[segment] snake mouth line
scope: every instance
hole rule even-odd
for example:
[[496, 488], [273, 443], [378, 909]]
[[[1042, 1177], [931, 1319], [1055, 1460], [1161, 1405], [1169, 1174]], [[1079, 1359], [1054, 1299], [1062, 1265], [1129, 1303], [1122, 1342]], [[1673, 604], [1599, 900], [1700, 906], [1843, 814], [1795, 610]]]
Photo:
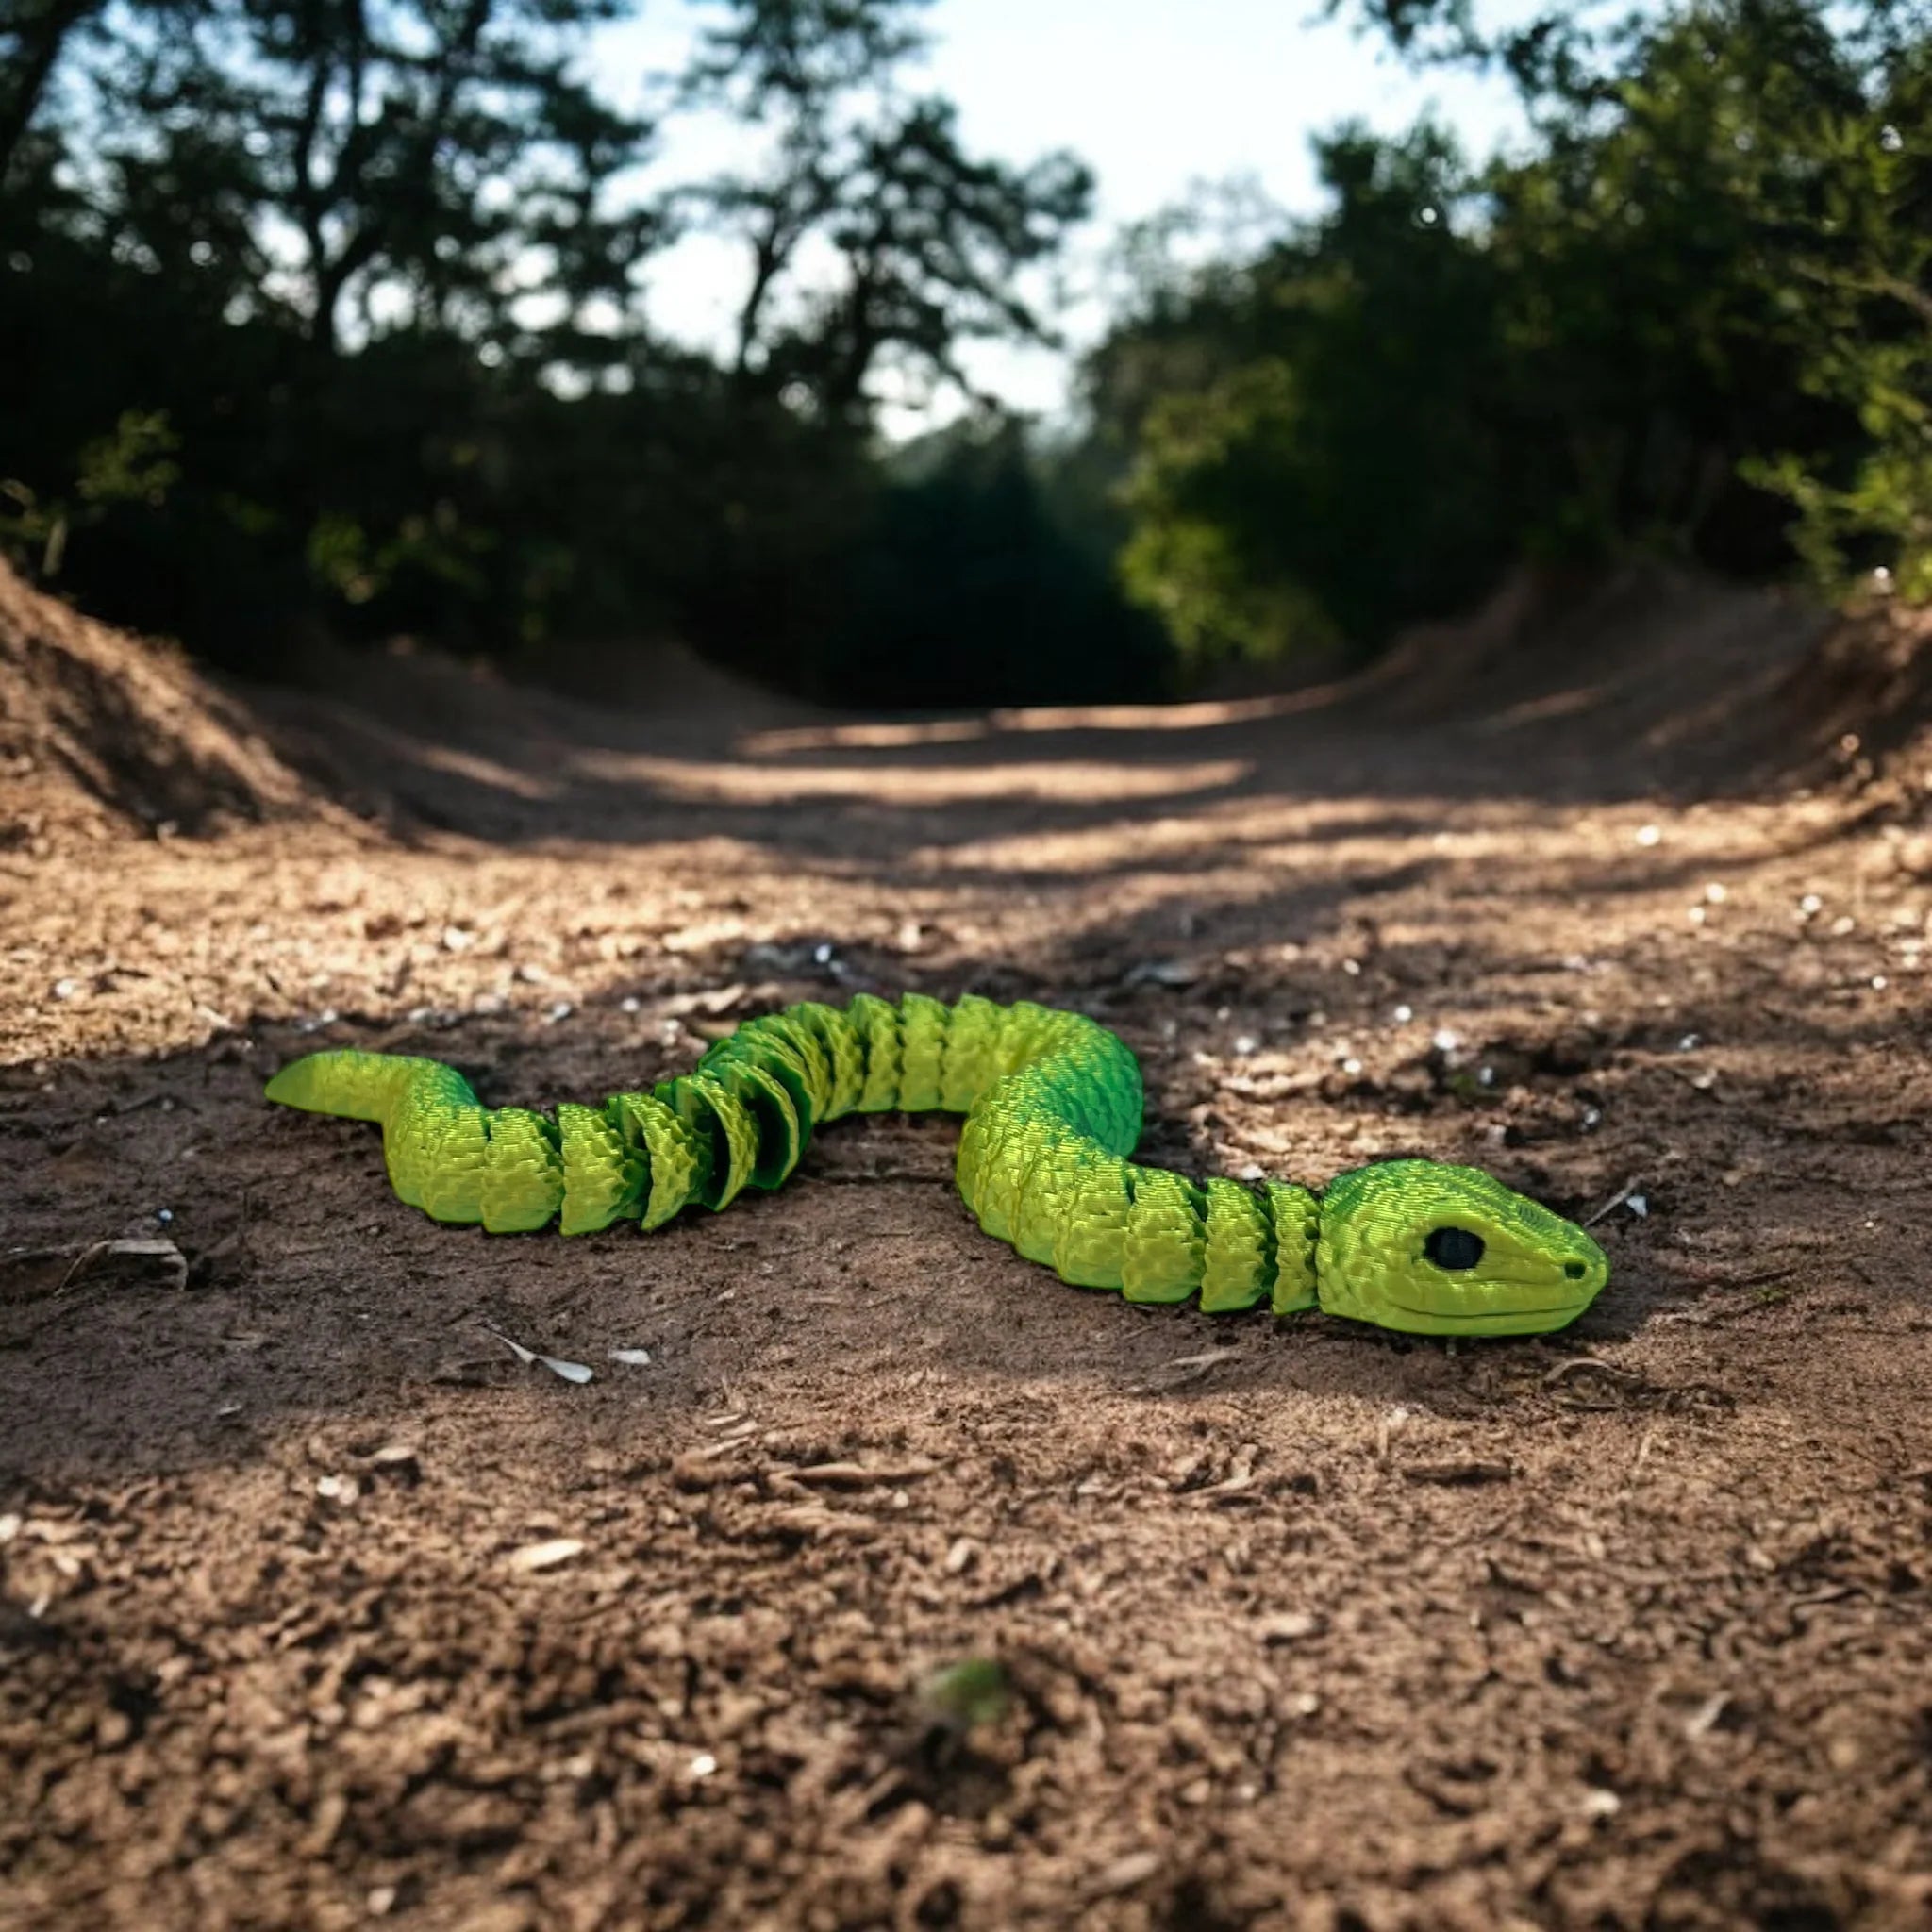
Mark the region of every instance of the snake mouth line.
[[1492, 1320], [1502, 1316], [1511, 1319], [1567, 1313], [1579, 1314], [1588, 1302], [1567, 1303], [1546, 1307], [1501, 1308], [1492, 1308], [1470, 1312], [1449, 1312], [1391, 1301], [1388, 1305], [1406, 1313], [1417, 1315], [1432, 1321], [1457, 1323], [1470, 1323]]

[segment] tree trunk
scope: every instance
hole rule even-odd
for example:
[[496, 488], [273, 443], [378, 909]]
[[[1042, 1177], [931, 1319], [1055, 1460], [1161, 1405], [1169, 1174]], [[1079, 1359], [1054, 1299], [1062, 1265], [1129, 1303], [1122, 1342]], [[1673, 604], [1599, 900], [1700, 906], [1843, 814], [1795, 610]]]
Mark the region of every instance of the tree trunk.
[[26, 13], [11, 30], [16, 49], [12, 76], [0, 89], [0, 189], [4, 189], [14, 158], [27, 131], [67, 39], [74, 27], [99, 4], [99, 0], [44, 0], [37, 12]]

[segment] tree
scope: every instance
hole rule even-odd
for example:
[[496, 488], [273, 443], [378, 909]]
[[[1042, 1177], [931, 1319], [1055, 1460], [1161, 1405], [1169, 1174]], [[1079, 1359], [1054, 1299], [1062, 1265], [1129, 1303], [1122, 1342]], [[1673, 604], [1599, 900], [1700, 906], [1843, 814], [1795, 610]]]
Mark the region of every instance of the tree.
[[[528, 346], [532, 333], [572, 332], [593, 298], [627, 299], [629, 275], [657, 234], [652, 216], [602, 208], [603, 184], [645, 153], [649, 128], [606, 105], [570, 69], [583, 30], [618, 11], [617, 0], [223, 0], [185, 25], [129, 26], [93, 65], [104, 166], [137, 242], [165, 255], [165, 224], [189, 219], [212, 190], [239, 215], [255, 254], [249, 275], [256, 304], [293, 312], [312, 345], [327, 354], [396, 326], [453, 332], [499, 355]], [[141, 196], [143, 180], [174, 176], [199, 184], [201, 195]], [[560, 312], [546, 331], [532, 331], [524, 320], [547, 296]]]
[[920, 377], [974, 390], [955, 352], [963, 339], [1050, 340], [1044, 318], [1015, 286], [1023, 271], [1050, 258], [1091, 208], [1092, 177], [1071, 155], [1053, 154], [1023, 169], [968, 156], [948, 102], [901, 97], [897, 70], [923, 43], [912, 16], [927, 0], [724, 0], [727, 16], [707, 34], [683, 91], [687, 103], [720, 106], [772, 131], [764, 168], [720, 177], [685, 197], [696, 217], [742, 241], [749, 258], [746, 290], [737, 320], [731, 364], [742, 382], [805, 398], [828, 421], [864, 423], [874, 400], [870, 378], [884, 360], [894, 359]]
[[0, 192], [4, 192], [14, 158], [41, 108], [62, 53], [77, 27], [103, 4], [103, 0], [5, 0], [0, 6]]

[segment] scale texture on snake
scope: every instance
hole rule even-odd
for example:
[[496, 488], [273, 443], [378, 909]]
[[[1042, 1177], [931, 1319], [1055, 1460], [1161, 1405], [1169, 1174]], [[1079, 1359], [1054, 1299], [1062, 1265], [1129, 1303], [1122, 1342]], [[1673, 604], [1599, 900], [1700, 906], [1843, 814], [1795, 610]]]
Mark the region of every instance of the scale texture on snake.
[[775, 1189], [791, 1174], [815, 1125], [852, 1112], [944, 1110], [966, 1115], [956, 1165], [959, 1191], [985, 1230], [1072, 1283], [1154, 1304], [1197, 1299], [1203, 1311], [1315, 1309], [1410, 1333], [1517, 1335], [1561, 1328], [1588, 1307], [1608, 1278], [1605, 1254], [1585, 1231], [1476, 1169], [1416, 1160], [1381, 1162], [1339, 1176], [1319, 1192], [1296, 1184], [1190, 1178], [1130, 1160], [1141, 1127], [1142, 1083], [1136, 1057], [1115, 1034], [1074, 1012], [968, 996], [952, 1006], [911, 992], [895, 1003], [861, 993], [842, 1009], [809, 1002], [749, 1021], [708, 1049], [691, 1073], [593, 1107], [561, 1104], [551, 1116], [517, 1108], [485, 1108], [458, 1071], [435, 1060], [346, 1050], [314, 1054], [285, 1068], [266, 1088], [271, 1101], [382, 1124], [388, 1171], [399, 1198], [439, 1220], [505, 1232], [541, 1229], [559, 1217], [563, 1234], [590, 1233], [625, 1220], [654, 1230], [692, 1204], [721, 1210], [746, 1187]]

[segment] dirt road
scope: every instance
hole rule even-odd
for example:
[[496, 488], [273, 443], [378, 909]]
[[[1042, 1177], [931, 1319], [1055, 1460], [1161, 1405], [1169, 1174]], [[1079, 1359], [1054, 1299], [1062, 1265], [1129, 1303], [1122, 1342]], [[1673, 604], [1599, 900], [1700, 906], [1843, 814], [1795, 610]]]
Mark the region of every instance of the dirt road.
[[[308, 722], [310, 747], [404, 801], [397, 833], [303, 818], [201, 838], [21, 841], [1, 856], [0, 1925], [97, 1927], [1288, 1927], [1316, 1932], [1906, 1928], [1932, 1924], [1932, 1314], [1926, 866], [1911, 837], [1832, 796], [1664, 797], [1656, 767], [1609, 739], [1207, 710], [1124, 727], [1041, 719], [890, 731], [713, 715], [672, 728], [485, 692], [461, 719]], [[1540, 1341], [1445, 1346], [1312, 1320], [1214, 1319], [1072, 1291], [979, 1234], [950, 1187], [950, 1123], [863, 1118], [826, 1131], [787, 1190], [649, 1236], [497, 1238], [435, 1226], [389, 1195], [373, 1130], [269, 1109], [259, 1084], [296, 1052], [350, 1042], [453, 1059], [492, 1102], [592, 1098], [679, 1070], [737, 1019], [790, 998], [912, 989], [1074, 1005], [1122, 1031], [1148, 1072], [1151, 1158], [1196, 1171], [1315, 1177], [1403, 1152], [1476, 1161], [1598, 1228], [1613, 1285], [1577, 1329]], [[1004, 1667], [1005, 1713], [962, 1733], [918, 1687], [976, 1657]], [[114, 1238], [177, 1242], [187, 1285], [162, 1257], [85, 1255]], [[581, 1386], [517, 1359], [499, 1336], [594, 1372]]]

